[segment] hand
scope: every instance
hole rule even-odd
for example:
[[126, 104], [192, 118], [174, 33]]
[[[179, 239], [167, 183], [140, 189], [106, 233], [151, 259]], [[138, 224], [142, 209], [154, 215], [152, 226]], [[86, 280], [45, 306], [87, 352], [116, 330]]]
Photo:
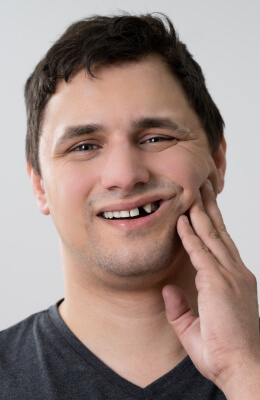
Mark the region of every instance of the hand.
[[184, 215], [179, 218], [177, 226], [178, 233], [194, 267], [197, 271], [195, 283], [198, 291], [198, 303], [199, 317], [195, 317], [183, 292], [176, 285], [167, 285], [163, 290], [167, 318], [196, 367], [204, 376], [214, 382], [224, 393], [229, 391], [232, 386], [241, 384], [245, 375], [250, 375], [260, 371], [260, 349], [259, 320], [257, 296], [256, 279], [243, 263], [236, 247], [226, 230], [211, 184], [208, 180], [201, 190], [189, 211], [190, 221]]

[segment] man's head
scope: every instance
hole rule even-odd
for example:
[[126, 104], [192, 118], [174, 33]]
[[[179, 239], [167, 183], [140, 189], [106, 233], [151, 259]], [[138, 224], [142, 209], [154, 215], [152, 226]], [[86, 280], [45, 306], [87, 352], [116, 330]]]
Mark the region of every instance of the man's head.
[[39, 159], [39, 141], [45, 108], [48, 101], [55, 92], [58, 82], [63, 79], [67, 82], [76, 71], [83, 68], [87, 70], [89, 74], [93, 76], [93, 66], [102, 66], [117, 65], [140, 60], [150, 54], [160, 55], [180, 83], [192, 107], [200, 119], [206, 133], [213, 153], [217, 150], [223, 136], [223, 120], [217, 108], [207, 90], [201, 68], [192, 57], [185, 46], [179, 39], [170, 20], [164, 16], [149, 15], [137, 16], [124, 15], [112, 17], [96, 16], [77, 22], [69, 27], [57, 42], [53, 45], [37, 67], [26, 83], [25, 94], [27, 113], [27, 126], [26, 153], [28, 161], [37, 174], [41, 175], [41, 171]]
[[[34, 95], [42, 90], [41, 105], [42, 114], [29, 114], [30, 120], [35, 126], [41, 122], [40, 130], [28, 130], [38, 139], [32, 142], [36, 153], [30, 153], [30, 142], [28, 138], [28, 169], [40, 210], [45, 214], [51, 214], [60, 237], [64, 265], [69, 263], [71, 270], [94, 275], [100, 279], [105, 272], [105, 282], [112, 277], [128, 284], [131, 279], [163, 276], [182, 264], [183, 249], [176, 233], [176, 226], [179, 216], [187, 211], [207, 178], [212, 181], [216, 192], [222, 190], [225, 166], [224, 143], [221, 139], [223, 124], [220, 114], [207, 92], [201, 70], [174, 35], [173, 27], [168, 32], [160, 20], [154, 20], [150, 16], [139, 19], [135, 17], [97, 18], [74, 25], [52, 49], [47, 57], [53, 62], [42, 62], [27, 85], [27, 96], [32, 95], [30, 100], [32, 107], [40, 104], [32, 101]], [[102, 33], [102, 41], [98, 40], [96, 35], [81, 35], [87, 25]], [[85, 41], [92, 43], [95, 52], [82, 52]], [[140, 27], [151, 32], [148, 39], [138, 31]], [[164, 33], [157, 34], [160, 26]], [[64, 57], [64, 47], [69, 50]], [[73, 39], [68, 40], [71, 30]]]

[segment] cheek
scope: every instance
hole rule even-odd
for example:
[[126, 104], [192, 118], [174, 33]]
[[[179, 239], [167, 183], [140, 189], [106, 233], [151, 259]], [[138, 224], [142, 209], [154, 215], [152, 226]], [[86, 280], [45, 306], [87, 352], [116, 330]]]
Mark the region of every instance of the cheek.
[[163, 158], [163, 162], [158, 163], [158, 168], [157, 172], [168, 178], [181, 186], [182, 188], [192, 192], [196, 192], [199, 188], [205, 181], [209, 174], [209, 164], [206, 155], [202, 154], [197, 150], [196, 157], [193, 152], [189, 151], [184, 148], [176, 147], [174, 151], [168, 152], [164, 152]]
[[65, 168], [64, 165], [60, 174], [58, 168], [55, 172], [55, 176], [52, 176], [50, 185], [47, 185], [47, 192], [48, 202], [52, 211], [51, 214], [58, 214], [74, 216], [76, 218], [80, 217], [82, 220], [82, 215], [85, 211], [86, 203], [86, 199], [94, 185], [96, 178], [93, 172], [87, 171], [83, 163], [76, 166], [68, 165]]

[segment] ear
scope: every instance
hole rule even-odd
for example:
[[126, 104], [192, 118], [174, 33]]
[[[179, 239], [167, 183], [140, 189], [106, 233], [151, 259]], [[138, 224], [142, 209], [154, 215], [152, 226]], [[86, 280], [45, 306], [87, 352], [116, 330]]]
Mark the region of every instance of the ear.
[[43, 180], [42, 179], [37, 172], [36, 173], [30, 164], [31, 163], [27, 163], [27, 172], [29, 176], [34, 194], [36, 198], [38, 207], [43, 214], [45, 215], [49, 215], [50, 213], [48, 206], [48, 205], [45, 192]]
[[217, 192], [219, 193], [223, 190], [224, 184], [224, 180], [226, 168], [226, 142], [224, 138], [223, 138], [216, 153], [212, 154], [212, 157], [214, 161], [217, 170], [218, 178], [218, 183]]

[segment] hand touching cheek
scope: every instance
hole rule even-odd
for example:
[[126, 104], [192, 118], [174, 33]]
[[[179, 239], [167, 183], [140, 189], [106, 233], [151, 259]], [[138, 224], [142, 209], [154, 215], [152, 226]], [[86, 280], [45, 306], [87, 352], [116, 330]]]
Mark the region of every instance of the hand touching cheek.
[[198, 292], [198, 303], [199, 317], [194, 317], [185, 295], [177, 286], [169, 285], [163, 289], [167, 318], [198, 370], [206, 377], [214, 382], [226, 395], [228, 399], [260, 399], [260, 348], [259, 321], [256, 280], [254, 276], [243, 263], [236, 247], [226, 230], [211, 184], [208, 180], [198, 194], [189, 212], [190, 221], [186, 216], [180, 216], [177, 228], [184, 247], [197, 273], [196, 278], [196, 285]]

